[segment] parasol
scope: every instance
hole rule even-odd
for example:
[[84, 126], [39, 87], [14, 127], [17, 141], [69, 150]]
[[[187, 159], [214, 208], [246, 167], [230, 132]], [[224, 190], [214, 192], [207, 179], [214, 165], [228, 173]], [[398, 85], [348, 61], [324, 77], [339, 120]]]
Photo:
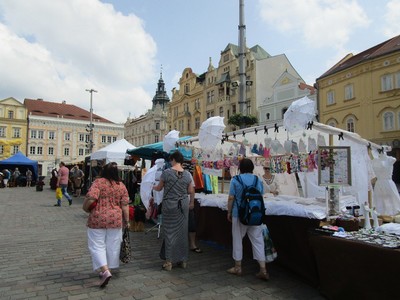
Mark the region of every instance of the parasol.
[[297, 100], [292, 103], [284, 114], [284, 120], [283, 122], [285, 129], [291, 133], [301, 130], [305, 129], [308, 122], [312, 121], [315, 115], [315, 101], [311, 100], [306, 96]]
[[178, 141], [179, 137], [179, 131], [173, 130], [172, 130], [165, 135], [163, 141], [163, 152], [164, 150], [167, 154], [168, 153], [173, 150], [176, 149], [176, 142]]
[[224, 119], [223, 117], [215, 116], [216, 117], [211, 117], [204, 121], [201, 126], [199, 132], [199, 143], [202, 149], [209, 151], [215, 149], [216, 145], [222, 140], [222, 134], [224, 130], [225, 126], [223, 121]]

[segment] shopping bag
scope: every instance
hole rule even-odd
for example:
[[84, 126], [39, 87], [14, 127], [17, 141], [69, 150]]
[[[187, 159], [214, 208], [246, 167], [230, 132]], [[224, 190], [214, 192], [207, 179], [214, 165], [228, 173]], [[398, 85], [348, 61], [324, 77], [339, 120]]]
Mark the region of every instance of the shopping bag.
[[266, 261], [267, 263], [274, 261], [277, 257], [277, 252], [273, 244], [273, 242], [271, 238], [270, 237], [269, 231], [266, 225], [264, 224], [262, 224], [262, 229], [264, 240], [264, 245]]
[[131, 248], [130, 244], [129, 231], [127, 227], [123, 229], [123, 235], [121, 244], [120, 255], [120, 261], [123, 263], [129, 263], [131, 259]]
[[62, 189], [59, 187], [57, 187], [56, 190], [56, 199], [62, 199], [62, 195], [63, 197], [62, 193]]

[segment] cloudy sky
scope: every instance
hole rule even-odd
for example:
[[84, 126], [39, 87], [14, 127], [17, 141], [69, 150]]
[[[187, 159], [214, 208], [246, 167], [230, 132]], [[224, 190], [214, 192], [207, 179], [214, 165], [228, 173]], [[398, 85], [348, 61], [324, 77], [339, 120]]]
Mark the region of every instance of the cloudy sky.
[[[175, 88], [184, 68], [189, 67], [199, 74], [206, 71], [210, 57], [217, 67], [220, 53], [228, 43], [238, 44], [239, 0], [61, 0], [0, 0], [0, 100], [11, 96], [22, 102], [26, 98], [42, 98], [47, 101], [60, 102], [64, 100], [89, 110], [90, 96], [86, 89], [94, 89], [99, 92], [93, 94], [93, 112], [114, 122], [124, 122], [128, 116], [137, 117], [150, 108], [160, 74], [161, 65], [167, 92]], [[247, 46], [261, 45], [270, 55], [285, 54], [305, 81], [310, 84], [350, 51], [355, 54], [400, 34], [400, 0], [245, 0], [245, 18]]]

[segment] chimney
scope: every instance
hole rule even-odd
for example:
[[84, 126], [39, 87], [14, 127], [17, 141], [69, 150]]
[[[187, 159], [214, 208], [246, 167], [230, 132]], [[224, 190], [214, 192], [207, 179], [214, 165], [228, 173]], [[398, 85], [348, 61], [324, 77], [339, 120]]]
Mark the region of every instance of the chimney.
[[43, 101], [43, 98], [37, 98], [37, 101]]
[[64, 100], [63, 99], [62, 104], [66, 104], [66, 101]]

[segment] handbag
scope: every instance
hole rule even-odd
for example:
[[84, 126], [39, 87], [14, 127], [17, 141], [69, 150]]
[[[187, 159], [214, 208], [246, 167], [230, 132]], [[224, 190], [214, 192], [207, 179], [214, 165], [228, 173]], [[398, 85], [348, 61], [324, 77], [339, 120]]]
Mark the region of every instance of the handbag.
[[123, 229], [123, 232], [121, 245], [120, 252], [120, 261], [123, 263], [129, 263], [131, 259], [131, 248], [130, 244], [129, 231], [127, 227]]

